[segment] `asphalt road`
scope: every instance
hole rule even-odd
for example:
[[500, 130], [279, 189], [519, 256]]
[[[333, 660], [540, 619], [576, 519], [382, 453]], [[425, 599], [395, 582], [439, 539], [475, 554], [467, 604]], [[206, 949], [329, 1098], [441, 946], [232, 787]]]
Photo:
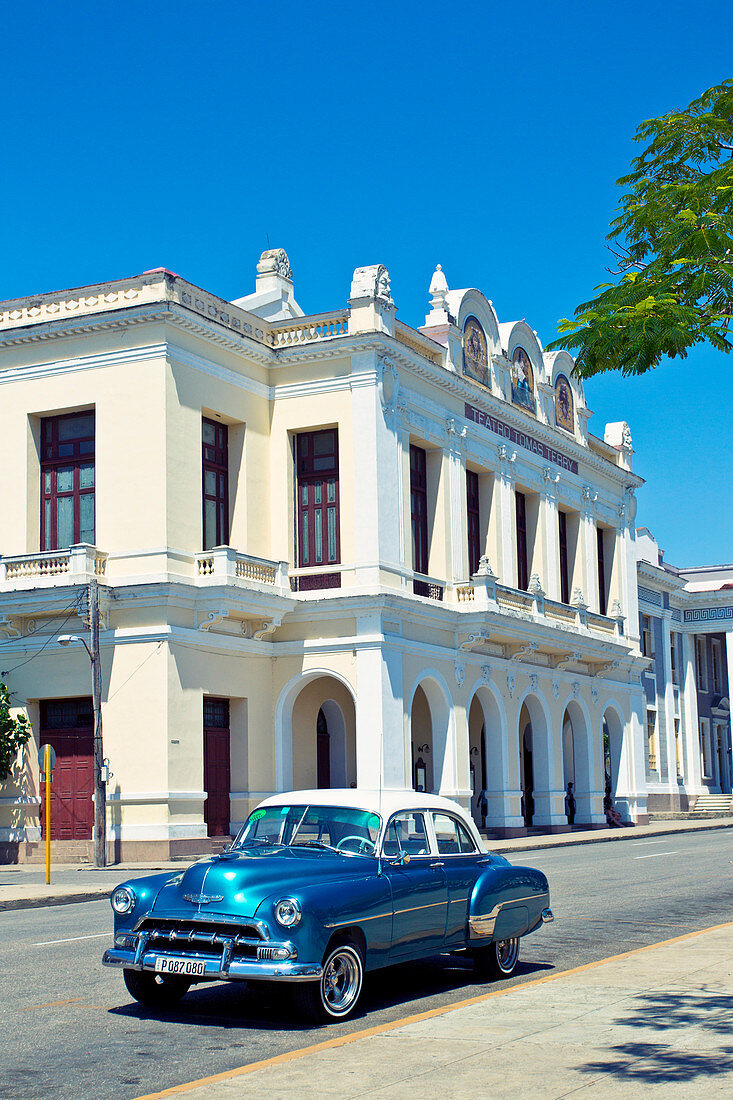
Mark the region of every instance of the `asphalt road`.
[[[111, 912], [107, 901], [0, 913], [0, 1099], [29, 1100], [60, 1096], [77, 1100], [125, 1100], [297, 1048], [324, 1038], [385, 1022], [481, 993], [487, 986], [476, 984], [469, 966], [449, 957], [392, 968], [369, 977], [360, 1014], [352, 1021], [326, 1029], [304, 1028], [292, 1010], [287, 991], [219, 984], [192, 989], [175, 1012], [156, 1015], [131, 1001], [119, 972], [100, 967], [101, 953], [110, 942]], [[549, 876], [555, 923], [524, 939], [514, 984], [733, 919], [733, 834], [723, 830], [524, 853], [517, 861], [541, 868]]]

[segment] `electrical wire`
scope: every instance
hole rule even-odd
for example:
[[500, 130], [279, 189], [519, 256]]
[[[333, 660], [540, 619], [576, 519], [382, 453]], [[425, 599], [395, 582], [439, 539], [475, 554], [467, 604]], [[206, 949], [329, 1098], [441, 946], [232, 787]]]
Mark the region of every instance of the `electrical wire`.
[[[67, 609], [69, 612], [64, 619], [60, 626], [50, 633], [48, 638], [41, 648], [25, 660], [7, 670], [0, 671], [0, 677], [4, 677], [9, 675], [13, 672], [29, 663], [42, 654], [51, 642], [55, 640], [58, 634], [66, 624], [80, 608], [81, 601], [85, 598], [86, 593], [82, 593]], [[60, 616], [55, 616], [50, 622], [56, 621]]]

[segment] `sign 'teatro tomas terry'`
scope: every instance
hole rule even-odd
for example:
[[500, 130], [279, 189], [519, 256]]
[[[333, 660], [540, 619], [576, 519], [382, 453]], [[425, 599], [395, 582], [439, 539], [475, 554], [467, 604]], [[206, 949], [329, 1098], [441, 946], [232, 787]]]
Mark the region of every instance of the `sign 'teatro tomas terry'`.
[[578, 473], [578, 463], [574, 460], [524, 432], [513, 427], [499, 420], [490, 414], [466, 403], [465, 408], [465, 414], [466, 418], [488, 429], [512, 443], [522, 447], [538, 455], [542, 458], [574, 474]]

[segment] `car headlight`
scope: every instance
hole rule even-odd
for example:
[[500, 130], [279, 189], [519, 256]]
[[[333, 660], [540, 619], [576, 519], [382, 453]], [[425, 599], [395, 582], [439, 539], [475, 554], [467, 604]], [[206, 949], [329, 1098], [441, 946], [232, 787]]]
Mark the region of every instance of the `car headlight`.
[[284, 898], [277, 902], [274, 907], [274, 914], [277, 921], [284, 927], [293, 927], [301, 920], [301, 908], [299, 902], [293, 898]]
[[112, 893], [111, 900], [111, 904], [114, 911], [119, 915], [123, 915], [129, 912], [134, 908], [136, 901], [136, 897], [131, 888], [124, 886], [120, 886]]

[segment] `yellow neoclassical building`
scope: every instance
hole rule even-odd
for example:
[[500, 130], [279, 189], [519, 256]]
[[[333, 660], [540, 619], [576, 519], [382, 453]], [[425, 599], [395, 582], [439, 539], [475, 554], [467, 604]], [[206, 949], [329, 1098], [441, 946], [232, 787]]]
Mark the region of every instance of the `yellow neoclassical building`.
[[355, 270], [347, 306], [306, 317], [296, 302], [288, 256], [277, 248], [262, 254], [254, 294], [226, 303], [163, 268], [115, 282], [0, 303], [0, 465], [4, 506], [0, 526], [0, 676], [33, 723], [34, 740], [0, 792], [0, 849], [7, 860], [31, 858], [40, 840], [38, 744], [55, 747], [52, 837], [71, 846], [91, 841], [93, 770], [87, 594], [93, 580], [100, 590], [103, 739], [107, 776], [107, 838], [115, 854], [126, 858], [199, 850], [234, 831], [255, 802], [274, 791], [316, 786], [417, 787], [456, 797], [493, 836], [569, 827], [565, 789], [574, 783], [576, 824], [603, 824], [603, 786], [610, 781], [616, 806], [627, 820], [645, 821], [646, 796], [634, 527], [636, 477], [627, 425], [607, 425], [604, 440], [588, 432], [589, 409], [567, 353], [546, 354], [528, 323], [500, 323], [489, 300], [478, 289], [450, 290], [439, 267], [430, 283], [430, 312], [419, 329], [398, 321], [388, 273], [381, 265]]

